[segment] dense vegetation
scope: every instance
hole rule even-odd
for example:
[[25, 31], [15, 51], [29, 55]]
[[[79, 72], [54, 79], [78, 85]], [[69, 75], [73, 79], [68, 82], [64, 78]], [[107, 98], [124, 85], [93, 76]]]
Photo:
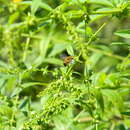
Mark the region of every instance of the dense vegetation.
[[[32, 0], [0, 0], [0, 130], [67, 130], [126, 130], [130, 129], [130, 55], [129, 51], [130, 43], [130, 0]], [[74, 56], [74, 61], [66, 66], [64, 66], [63, 62], [65, 56]]]

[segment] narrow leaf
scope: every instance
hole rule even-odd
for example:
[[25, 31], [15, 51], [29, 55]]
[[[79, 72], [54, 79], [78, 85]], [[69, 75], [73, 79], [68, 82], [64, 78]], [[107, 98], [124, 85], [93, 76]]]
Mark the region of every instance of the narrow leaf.
[[115, 35], [125, 38], [130, 38], [130, 29], [126, 30], [122, 30], [115, 32]]
[[72, 45], [68, 45], [67, 48], [66, 48], [69, 55], [74, 56], [74, 51]]

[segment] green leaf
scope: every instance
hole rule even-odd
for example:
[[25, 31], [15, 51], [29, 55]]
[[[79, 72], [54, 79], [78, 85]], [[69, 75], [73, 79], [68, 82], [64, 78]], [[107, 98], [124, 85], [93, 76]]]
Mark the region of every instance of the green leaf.
[[91, 0], [88, 2], [96, 4], [100, 4], [106, 6], [112, 7], [114, 5], [108, 0]]
[[13, 113], [13, 109], [12, 108], [5, 105], [1, 105], [0, 110], [0, 114], [3, 115], [9, 119], [10, 119]]
[[24, 83], [20, 86], [22, 86], [22, 88], [27, 88], [31, 86], [42, 85], [43, 86], [44, 85], [48, 85], [46, 83], [36, 82], [26, 82], [28, 83]]
[[32, 3], [31, 10], [32, 14], [36, 14], [35, 13], [40, 6], [42, 1], [40, 0], [33, 0]]
[[46, 60], [45, 58], [43, 62], [46, 63], [48, 63], [58, 65], [63, 66], [63, 61], [59, 59], [55, 58], [46, 58]]
[[111, 45], [125, 45], [130, 46], [130, 44], [122, 42], [112, 42]]
[[95, 15], [90, 15], [90, 19], [91, 19], [90, 23], [94, 23], [93, 22], [102, 18], [108, 15], [106, 14], [101, 14], [103, 15], [99, 14], [101, 15], [97, 14]]
[[66, 47], [68, 48], [66, 48], [69, 55], [74, 56], [74, 51], [72, 45], [71, 44]]
[[66, 49], [67, 43], [62, 43], [54, 45], [54, 47], [48, 56], [49, 57], [54, 56], [60, 53], [64, 50]]
[[31, 100], [29, 98], [25, 98], [25, 100], [24, 98], [22, 102], [19, 106], [19, 110], [20, 109], [24, 108], [29, 102]]
[[16, 77], [11, 77], [7, 79], [6, 83], [2, 89], [3, 90], [1, 90], [4, 95], [10, 96], [12, 92], [13, 92], [16, 85]]
[[100, 90], [97, 90], [95, 94], [96, 94], [96, 98], [99, 104], [102, 111], [103, 113], [104, 111], [104, 101], [102, 93]]
[[111, 107], [115, 107], [117, 110], [122, 111], [124, 107], [123, 100], [120, 94], [116, 91], [108, 89], [103, 89], [102, 91], [101, 89], [104, 99], [106, 100], [103, 102], [106, 102], [105, 105], [106, 103], [107, 105], [106, 98], [108, 100], [109, 104], [110, 104], [114, 105]]
[[20, 88], [16, 87], [11, 94], [10, 97], [11, 98], [15, 96], [21, 92], [22, 90], [22, 88], [18, 87]]
[[115, 35], [125, 38], [130, 38], [130, 29], [126, 30], [122, 30], [115, 32]]
[[98, 61], [102, 58], [103, 55], [100, 53], [93, 53], [90, 58], [90, 61], [91, 65], [90, 63], [91, 68], [97, 65]]
[[44, 9], [48, 11], [52, 11], [52, 8], [47, 4], [42, 2], [42, 0], [33, 0], [32, 3], [31, 10], [32, 14], [36, 14], [35, 13], [39, 7]]
[[9, 24], [13, 24], [18, 18], [19, 16], [19, 12], [17, 12], [13, 13], [9, 18], [8, 24], [9, 22]]
[[48, 11], [52, 11], [53, 10], [49, 5], [45, 3], [41, 3], [40, 7]]
[[53, 33], [55, 26], [55, 24], [53, 24], [50, 30], [48, 35], [45, 37], [44, 36], [40, 43], [39, 47], [40, 51], [40, 55], [38, 56], [34, 62], [34, 66], [38, 66], [45, 61], [42, 59], [45, 59], [47, 55], [47, 52], [49, 48], [49, 45], [51, 41], [52, 35], [53, 37]]
[[11, 67], [10, 65], [2, 61], [0, 61], [0, 66], [7, 69]]
[[72, 4], [76, 4], [83, 3], [87, 0], [66, 0], [64, 1], [68, 2]]

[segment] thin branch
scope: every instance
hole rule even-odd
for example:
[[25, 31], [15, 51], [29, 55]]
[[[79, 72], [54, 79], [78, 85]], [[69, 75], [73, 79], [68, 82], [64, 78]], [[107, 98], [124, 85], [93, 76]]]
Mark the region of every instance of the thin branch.
[[91, 36], [87, 43], [87, 45], [89, 45], [93, 39], [102, 29], [107, 23], [104, 23], [95, 33]]
[[30, 41], [30, 37], [28, 37], [26, 42], [25, 49], [23, 53], [23, 62], [26, 60], [27, 54], [28, 49]]

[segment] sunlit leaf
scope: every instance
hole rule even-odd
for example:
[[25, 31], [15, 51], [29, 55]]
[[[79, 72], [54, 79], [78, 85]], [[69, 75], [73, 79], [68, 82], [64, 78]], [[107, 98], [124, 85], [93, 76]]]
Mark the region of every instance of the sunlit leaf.
[[67, 48], [66, 48], [69, 55], [74, 56], [74, 51], [72, 45], [67, 45]]
[[127, 30], [120, 30], [116, 32], [115, 31], [115, 35], [125, 38], [130, 38], [130, 30], [129, 29]]

